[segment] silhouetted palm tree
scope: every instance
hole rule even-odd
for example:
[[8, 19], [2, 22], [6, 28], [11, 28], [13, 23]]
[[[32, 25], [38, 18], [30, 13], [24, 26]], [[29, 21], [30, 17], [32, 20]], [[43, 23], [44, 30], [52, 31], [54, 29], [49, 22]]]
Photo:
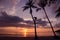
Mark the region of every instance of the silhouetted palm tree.
[[37, 17], [34, 17], [34, 21], [35, 27], [35, 37], [37, 40], [37, 35], [36, 24]]
[[25, 9], [30, 9], [30, 14], [33, 20], [35, 29], [35, 40], [37, 37], [36, 26], [35, 20], [32, 13], [32, 8], [36, 8], [36, 6], [34, 6], [34, 4], [32, 0], [29, 0], [28, 4], [27, 2], [26, 5], [22, 8], [24, 8], [23, 11], [27, 10]]
[[[46, 12], [45, 8], [48, 3], [48, 0], [40, 0], [40, 3], [39, 1], [38, 6], [41, 8], [37, 8], [36, 12], [37, 11], [38, 11], [42, 9], [43, 9], [43, 10], [45, 13], [47, 19], [50, 25], [53, 32], [54, 36], [56, 36], [55, 32], [51, 23]], [[51, 2], [53, 1], [51, 0], [49, 2], [50, 4], [48, 5], [52, 4], [50, 2]]]
[[60, 7], [56, 10], [57, 14], [56, 17], [60, 17]]

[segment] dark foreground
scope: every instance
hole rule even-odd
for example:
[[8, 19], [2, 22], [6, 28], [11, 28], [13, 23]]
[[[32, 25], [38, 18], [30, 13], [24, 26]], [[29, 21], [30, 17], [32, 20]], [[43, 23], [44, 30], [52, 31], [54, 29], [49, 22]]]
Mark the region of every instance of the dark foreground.
[[55, 37], [57, 38], [50, 36], [48, 37], [38, 37], [38, 39], [36, 39], [33, 37], [0, 37], [0, 40], [60, 40], [60, 37]]

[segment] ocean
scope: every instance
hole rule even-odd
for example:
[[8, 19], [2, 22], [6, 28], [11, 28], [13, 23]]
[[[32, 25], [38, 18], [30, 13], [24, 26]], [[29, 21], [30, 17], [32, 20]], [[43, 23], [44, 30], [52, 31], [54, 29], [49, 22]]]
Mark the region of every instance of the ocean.
[[[34, 28], [29, 28], [17, 27], [0, 27], [0, 36], [4, 36], [17, 37], [34, 37], [35, 33]], [[54, 36], [54, 35], [51, 28], [47, 28], [39, 27], [41, 28], [37, 28], [37, 35], [38, 37], [43, 36]], [[59, 30], [60, 28], [54, 28], [54, 31]], [[56, 34], [58, 35], [57, 32]]]

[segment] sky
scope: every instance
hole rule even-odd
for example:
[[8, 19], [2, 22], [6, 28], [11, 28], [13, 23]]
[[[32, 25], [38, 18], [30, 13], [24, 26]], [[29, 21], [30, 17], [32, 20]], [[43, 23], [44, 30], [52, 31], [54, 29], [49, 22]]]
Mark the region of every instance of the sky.
[[[8, 20], [9, 18], [13, 18], [13, 21], [15, 20], [15, 21], [17, 21], [17, 20], [15, 20], [17, 16], [17, 18], [19, 20], [18, 23], [20, 22], [21, 18], [22, 20], [25, 20], [24, 23], [26, 23], [26, 20], [30, 20], [30, 22], [31, 22], [32, 19], [31, 18], [30, 14], [29, 14], [29, 9], [26, 10], [26, 11], [23, 12], [23, 8], [22, 7], [28, 2], [28, 0], [0, 0], [0, 14], [1, 14], [1, 11], [5, 11], [6, 13], [4, 14], [9, 15], [7, 16], [8, 18], [7, 19]], [[59, 2], [60, 2], [60, 0], [58, 0], [56, 4], [52, 4], [50, 7], [46, 6], [45, 9], [46, 10], [47, 14], [53, 25], [57, 24], [57, 25], [60, 24], [60, 21], [59, 20], [60, 20], [60, 18], [55, 18], [56, 13], [54, 12], [60, 6], [60, 3]], [[46, 21], [46, 18], [43, 10], [36, 12], [36, 9], [33, 9], [33, 16], [34, 16], [38, 18], [38, 20], [41, 20], [39, 21], [40, 23], [39, 24], [42, 25], [43, 23], [49, 23]], [[0, 15], [1, 16], [0, 21], [1, 19], [6, 20], [4, 18], [2, 18], [4, 16], [5, 17], [4, 15], [3, 16]], [[11, 21], [12, 22], [12, 20], [7, 21], [8, 23], [9, 23], [9, 25], [12, 25], [8, 22]], [[40, 0], [36, 0], [36, 3]], [[45, 26], [46, 24], [44, 24]], [[13, 22], [13, 23], [15, 23]], [[15, 22], [17, 24], [16, 22]], [[38, 22], [37, 23], [38, 24]], [[32, 24], [30, 23], [30, 24]], [[14, 19], [15, 18], [15, 19]], [[28, 21], [29, 22], [29, 21]], [[41, 22], [40, 22], [41, 21]], [[3, 22], [4, 23], [4, 22]], [[15, 24], [14, 24], [15, 25]], [[49, 24], [48, 25], [49, 25]]]

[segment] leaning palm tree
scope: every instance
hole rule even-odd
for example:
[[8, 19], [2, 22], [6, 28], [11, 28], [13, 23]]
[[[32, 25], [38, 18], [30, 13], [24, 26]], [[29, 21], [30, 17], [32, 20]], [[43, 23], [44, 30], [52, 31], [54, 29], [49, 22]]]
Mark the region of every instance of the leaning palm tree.
[[[37, 8], [36, 12], [37, 11], [38, 11], [42, 9], [43, 9], [43, 10], [45, 13], [47, 19], [51, 27], [52, 31], [54, 35], [55, 38], [56, 35], [52, 25], [46, 12], [45, 8], [48, 3], [48, 0], [40, 0], [38, 4], [38, 6], [41, 8]], [[50, 5], [52, 1], [49, 1], [49, 3]]]
[[35, 29], [35, 40], [37, 37], [36, 27], [35, 18], [33, 16], [32, 12], [32, 8], [36, 8], [36, 6], [34, 6], [34, 4], [32, 0], [29, 0], [27, 4], [26, 2], [26, 5], [22, 8], [24, 8], [23, 11], [28, 10], [26, 9], [30, 9], [30, 14], [33, 20]]
[[56, 10], [57, 14], [56, 17], [60, 17], [60, 7]]

